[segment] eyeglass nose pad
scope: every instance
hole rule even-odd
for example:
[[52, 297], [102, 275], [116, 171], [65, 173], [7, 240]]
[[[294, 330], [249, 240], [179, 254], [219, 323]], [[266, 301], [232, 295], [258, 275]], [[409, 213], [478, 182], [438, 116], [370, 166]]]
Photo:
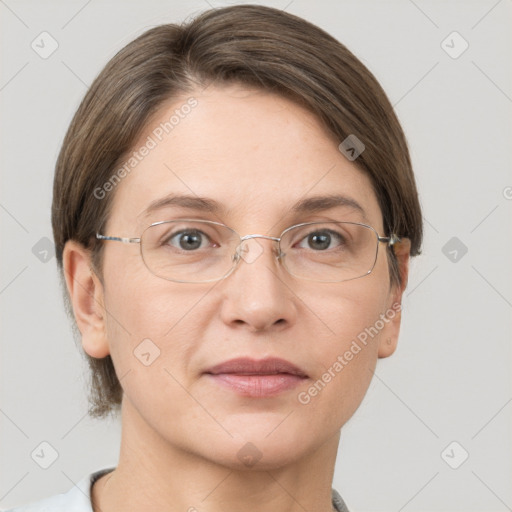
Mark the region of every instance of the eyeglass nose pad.
[[256, 238], [252, 237], [247, 239], [242, 240], [237, 249], [236, 254], [236, 263], [239, 259], [243, 259], [245, 262], [250, 264], [257, 260], [264, 251], [264, 249], [262, 245]]

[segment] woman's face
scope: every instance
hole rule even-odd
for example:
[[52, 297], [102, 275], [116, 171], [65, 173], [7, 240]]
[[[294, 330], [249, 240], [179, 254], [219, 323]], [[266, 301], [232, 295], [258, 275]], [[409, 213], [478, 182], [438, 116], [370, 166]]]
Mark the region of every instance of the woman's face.
[[[172, 282], [153, 275], [142, 261], [139, 245], [107, 241], [104, 254], [102, 300], [105, 308], [103, 344], [111, 355], [124, 391], [124, 413], [162, 446], [174, 446], [224, 465], [241, 466], [250, 454], [259, 459], [259, 467], [286, 463], [304, 456], [335, 437], [360, 404], [368, 388], [377, 359], [393, 353], [400, 323], [396, 302], [401, 294], [390, 287], [386, 246], [381, 243], [373, 273], [362, 278], [339, 283], [326, 283], [301, 280], [288, 274], [275, 257], [276, 242], [259, 238], [252, 242], [256, 257], [241, 261], [235, 272], [222, 281], [197, 284]], [[255, 233], [278, 237], [285, 228], [303, 222], [338, 220], [368, 223], [384, 236], [381, 213], [369, 179], [338, 150], [338, 142], [327, 134], [314, 115], [283, 97], [234, 85], [192, 93], [198, 104], [186, 109], [187, 96], [162, 108], [134, 147], [141, 160], [116, 187], [112, 212], [103, 235], [137, 237], [152, 223], [181, 217], [210, 220], [226, 224], [242, 236]], [[224, 384], [224, 380], [206, 373], [212, 366], [239, 357], [259, 360], [272, 357], [285, 359], [308, 375], [292, 382], [293, 386], [270, 395], [257, 397]], [[359, 204], [362, 210], [344, 204], [324, 210], [296, 213], [292, 206], [311, 197], [339, 194]], [[172, 194], [214, 200], [221, 207], [216, 212], [169, 204], [148, 211], [149, 205]], [[143, 157], [139, 151], [150, 135], [156, 143]], [[177, 109], [171, 129], [166, 124]], [[92, 349], [84, 335], [84, 350]]]

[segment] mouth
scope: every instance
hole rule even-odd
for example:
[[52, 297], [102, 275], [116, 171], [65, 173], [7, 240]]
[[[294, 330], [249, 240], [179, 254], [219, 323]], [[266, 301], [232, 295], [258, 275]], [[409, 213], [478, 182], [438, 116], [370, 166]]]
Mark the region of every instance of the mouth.
[[302, 369], [283, 359], [277, 358], [268, 358], [261, 360], [256, 360], [248, 358], [237, 358], [216, 365], [204, 372], [213, 382], [242, 396], [258, 398], [275, 396], [283, 392], [294, 388], [309, 377]]

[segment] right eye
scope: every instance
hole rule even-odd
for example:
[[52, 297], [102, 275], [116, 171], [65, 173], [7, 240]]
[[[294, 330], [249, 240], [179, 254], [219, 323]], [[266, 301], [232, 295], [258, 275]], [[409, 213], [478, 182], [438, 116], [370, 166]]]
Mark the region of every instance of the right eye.
[[208, 246], [209, 238], [204, 232], [196, 229], [184, 229], [163, 238], [162, 245], [169, 245], [185, 251], [192, 251], [196, 249], [200, 249]]

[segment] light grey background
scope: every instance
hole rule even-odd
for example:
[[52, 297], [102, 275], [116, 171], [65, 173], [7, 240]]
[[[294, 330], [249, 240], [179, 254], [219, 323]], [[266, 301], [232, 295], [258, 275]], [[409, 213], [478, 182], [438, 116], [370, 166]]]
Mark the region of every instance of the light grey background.
[[[378, 78], [395, 106], [408, 138], [425, 216], [424, 254], [413, 261], [405, 302], [400, 346], [391, 358], [380, 360], [368, 393], [355, 415], [343, 429], [334, 482], [352, 511], [512, 511], [511, 262], [512, 175], [511, 170], [512, 97], [511, 0], [449, 1], [417, 0], [376, 1], [278, 0], [259, 3], [285, 9], [322, 27], [348, 46]], [[0, 506], [5, 507], [65, 491], [90, 471], [117, 464], [120, 428], [116, 422], [91, 420], [86, 416], [87, 373], [62, 306], [54, 256], [44, 263], [44, 236], [51, 240], [50, 211], [54, 165], [62, 139], [76, 107], [99, 70], [123, 46], [152, 25], [180, 21], [209, 7], [243, 2], [154, 0], [139, 1], [46, 1], [0, 0], [2, 64], [0, 82], [1, 128], [1, 185], [0, 208], [2, 253], [0, 296], [2, 312], [0, 450]], [[30, 455], [45, 440], [58, 451], [58, 459], [47, 469], [42, 469]], [[30, 46], [46, 30], [60, 45], [48, 59], [41, 58]], [[456, 30], [470, 45], [458, 58], [452, 58], [464, 42], [455, 35], [442, 42]], [[464, 449], [470, 456], [458, 469], [452, 469], [459, 461]]]

